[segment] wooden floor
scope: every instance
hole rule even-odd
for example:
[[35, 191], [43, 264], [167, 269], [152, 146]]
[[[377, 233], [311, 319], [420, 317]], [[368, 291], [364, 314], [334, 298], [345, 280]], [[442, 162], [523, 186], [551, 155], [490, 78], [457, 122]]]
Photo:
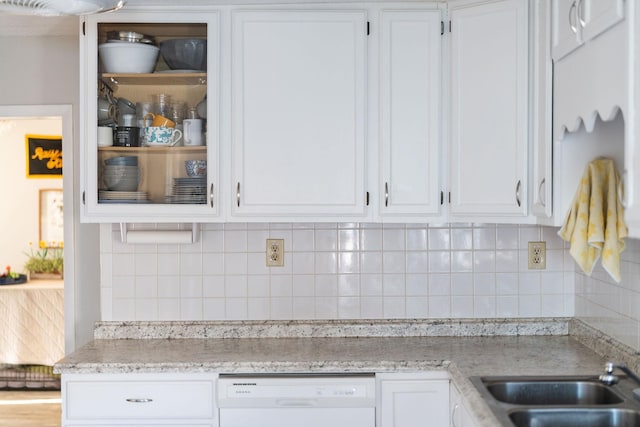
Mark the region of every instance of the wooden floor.
[[0, 426], [23, 427], [61, 427], [61, 416], [60, 391], [0, 391]]

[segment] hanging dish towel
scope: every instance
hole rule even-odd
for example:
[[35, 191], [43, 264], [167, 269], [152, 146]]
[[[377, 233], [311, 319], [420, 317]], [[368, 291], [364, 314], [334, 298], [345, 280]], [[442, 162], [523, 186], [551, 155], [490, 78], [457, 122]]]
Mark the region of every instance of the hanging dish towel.
[[624, 238], [628, 232], [624, 220], [624, 211], [618, 196], [618, 187], [621, 183], [613, 160], [601, 158], [593, 161], [587, 165], [576, 194], [564, 223], [558, 234], [563, 240], [570, 242], [570, 253], [581, 268], [587, 275], [591, 275], [596, 261], [602, 256], [602, 266], [616, 282], [620, 282], [620, 254], [625, 248]]

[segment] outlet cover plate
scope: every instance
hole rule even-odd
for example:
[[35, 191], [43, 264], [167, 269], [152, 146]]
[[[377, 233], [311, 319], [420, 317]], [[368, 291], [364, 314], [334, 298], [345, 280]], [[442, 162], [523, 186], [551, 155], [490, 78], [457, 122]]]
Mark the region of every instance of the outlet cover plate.
[[546, 269], [546, 242], [542, 241], [538, 241], [534, 242], [528, 242], [528, 269], [537, 269], [542, 270]]
[[284, 239], [266, 239], [266, 267], [280, 267], [284, 266]]

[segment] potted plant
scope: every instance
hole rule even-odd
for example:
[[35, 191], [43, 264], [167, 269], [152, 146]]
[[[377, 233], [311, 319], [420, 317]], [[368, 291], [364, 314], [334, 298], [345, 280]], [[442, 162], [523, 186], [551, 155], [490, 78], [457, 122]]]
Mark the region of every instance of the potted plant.
[[29, 243], [30, 248], [27, 254], [28, 258], [23, 268], [28, 271], [30, 279], [62, 279], [63, 275], [63, 242], [52, 242], [48, 245], [43, 241], [39, 241], [39, 249], [34, 251], [32, 243]]

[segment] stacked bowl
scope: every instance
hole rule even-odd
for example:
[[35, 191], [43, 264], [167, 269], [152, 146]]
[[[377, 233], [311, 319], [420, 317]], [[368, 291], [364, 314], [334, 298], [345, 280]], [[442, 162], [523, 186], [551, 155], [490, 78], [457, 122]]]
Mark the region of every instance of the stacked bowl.
[[138, 165], [138, 160], [137, 156], [121, 156], [105, 160], [103, 179], [108, 190], [115, 191], [137, 191], [140, 179], [140, 171]]

